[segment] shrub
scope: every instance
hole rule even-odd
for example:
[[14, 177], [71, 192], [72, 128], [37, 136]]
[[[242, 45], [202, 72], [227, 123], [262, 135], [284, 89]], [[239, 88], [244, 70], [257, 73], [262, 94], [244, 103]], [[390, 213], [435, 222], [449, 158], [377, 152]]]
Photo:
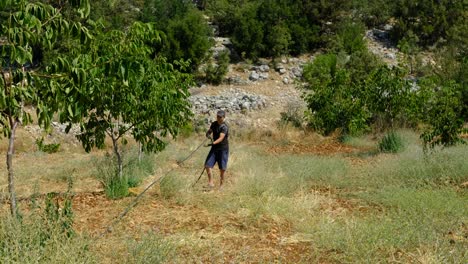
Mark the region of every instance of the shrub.
[[313, 63], [306, 66], [304, 70], [304, 78], [305, 82], [304, 89], [304, 98], [307, 104], [309, 111], [307, 118], [311, 127], [324, 134], [328, 134], [338, 129], [342, 129], [342, 133], [356, 134], [368, 128], [367, 121], [371, 116], [370, 112], [365, 105], [366, 101], [362, 94], [362, 87], [357, 83], [353, 83], [350, 72], [339, 63], [336, 54], [325, 54], [317, 57]]
[[437, 145], [450, 146], [460, 143], [467, 143], [460, 135], [468, 130], [464, 126], [466, 120], [464, 117], [464, 111], [466, 111], [466, 105], [463, 104], [463, 86], [453, 81], [448, 81], [440, 86], [429, 80], [427, 80], [421, 84], [428, 86], [430, 90], [434, 91], [431, 97], [424, 106], [424, 113], [423, 120], [430, 126], [421, 136], [424, 142], [425, 146], [433, 147]]
[[388, 127], [392, 128], [397, 121], [413, 121], [421, 105], [418, 100], [414, 100], [415, 95], [412, 91], [410, 83], [404, 79], [406, 72], [396, 67], [391, 68], [378, 62], [374, 56], [365, 51], [357, 51], [347, 57], [344, 52], [337, 55], [332, 53], [318, 56], [313, 63], [306, 65], [303, 76], [305, 82], [301, 85], [304, 90], [304, 96], [308, 109], [307, 118], [311, 127], [324, 134], [328, 134], [338, 129], [343, 134], [356, 135], [366, 131], [379, 120], [383, 120]]
[[190, 60], [192, 70], [196, 70], [198, 66], [207, 60], [209, 54], [209, 50], [213, 44], [212, 39], [212, 31], [202, 13], [193, 5], [192, 1], [178, 0], [171, 1], [161, 0], [149, 0], [145, 5], [145, 9], [142, 16], [143, 22], [155, 22], [158, 29], [165, 33], [162, 46], [158, 55], [168, 58], [169, 63], [170, 62], [182, 59], [186, 61]]
[[397, 153], [403, 150], [404, 146], [403, 140], [402, 139], [400, 135], [395, 132], [392, 131], [387, 134], [379, 141], [378, 145], [381, 152], [390, 153]]
[[80, 262], [91, 263], [95, 262], [92, 255], [89, 250], [89, 246], [88, 242], [83, 240], [74, 232], [73, 227], [72, 195], [70, 195], [71, 183], [69, 183], [69, 188], [67, 194], [64, 198], [58, 197], [57, 193], [48, 193], [45, 198], [45, 204], [42, 211], [36, 210], [42, 208], [38, 206], [33, 208], [32, 213], [24, 216], [20, 219], [12, 218], [0, 218], [0, 259], [2, 259], [2, 263], [76, 263]]
[[279, 1], [263, 0], [255, 0], [253, 1], [213, 1], [207, 4], [207, 12], [214, 18], [214, 22], [219, 26], [220, 34], [231, 38], [235, 49], [241, 54], [245, 54], [244, 58], [255, 59], [262, 57], [277, 56], [290, 53], [295, 55], [310, 51], [322, 44], [321, 32], [325, 31], [323, 27], [323, 21], [329, 21], [336, 22], [339, 18], [342, 11], [348, 9], [348, 1], [339, 0], [331, 1], [301, 1], [283, 0]]
[[36, 139], [36, 144], [39, 150], [40, 151], [51, 154], [51, 153], [55, 153], [59, 151], [60, 145], [60, 143], [58, 143], [44, 144], [44, 138], [40, 138], [42, 139]]
[[[420, 45], [425, 46], [429, 46], [441, 41], [441, 40], [451, 38], [450, 32], [461, 25], [466, 24], [467, 15], [464, 1], [442, 1], [422, 0], [418, 1], [398, 0], [395, 6], [394, 16], [396, 23], [393, 29], [393, 34], [396, 40], [401, 40], [410, 32], [414, 32], [420, 41]], [[456, 32], [460, 34], [465, 34], [462, 32]]]
[[221, 84], [228, 71], [230, 59], [229, 58], [229, 53], [228, 51], [224, 51], [219, 54], [219, 55], [217, 59], [217, 63], [215, 64], [209, 63], [205, 70], [205, 80], [209, 83], [216, 85], [217, 85]]
[[366, 51], [366, 44], [364, 38], [364, 33], [365, 29], [364, 25], [359, 22], [345, 20], [339, 24], [336, 34], [332, 39], [330, 43], [331, 49], [335, 53], [344, 52], [347, 54], [353, 54], [358, 52], [362, 52]]
[[303, 107], [300, 103], [296, 102], [288, 102], [285, 108], [285, 112], [280, 113], [281, 117], [280, 121], [280, 125], [285, 125], [289, 123], [291, 123], [294, 127], [301, 128], [304, 118], [304, 111]]

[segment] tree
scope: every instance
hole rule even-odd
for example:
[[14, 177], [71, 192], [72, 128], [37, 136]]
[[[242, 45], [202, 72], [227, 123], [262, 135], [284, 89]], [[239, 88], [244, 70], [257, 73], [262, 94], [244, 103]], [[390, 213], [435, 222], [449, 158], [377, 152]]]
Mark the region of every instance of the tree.
[[[38, 50], [50, 50], [54, 48], [55, 40], [61, 35], [71, 35], [81, 37], [82, 41], [87, 41], [87, 30], [78, 23], [72, 23], [63, 17], [60, 11], [50, 5], [24, 0], [9, 0], [1, 2], [0, 6], [1, 14], [7, 18], [1, 22], [0, 34], [1, 56], [0, 95], [0, 127], [5, 137], [9, 138], [9, 142], [6, 160], [8, 172], [8, 182], [10, 197], [10, 212], [15, 217], [17, 212], [14, 178], [13, 160], [15, 135], [17, 127], [31, 122], [31, 117], [24, 109], [25, 104], [33, 104], [37, 106], [37, 114], [39, 118], [39, 125], [45, 128], [49, 127], [51, 118], [58, 106], [58, 102], [54, 100], [55, 96], [55, 91], [44, 92], [45, 86], [40, 85], [52, 82], [54, 76], [43, 74], [36, 66]], [[86, 17], [89, 13], [89, 2], [85, 0], [76, 0], [70, 2], [73, 6], [78, 7], [77, 11], [81, 17]], [[56, 75], [66, 74], [63, 68], [57, 68]]]
[[142, 15], [142, 21], [155, 23], [157, 29], [163, 32], [162, 39], [158, 51], [171, 62], [182, 59], [191, 61], [190, 70], [196, 71], [200, 65], [208, 59], [209, 54], [209, 50], [213, 44], [212, 38], [213, 32], [202, 12], [196, 8], [193, 2], [188, 0], [175, 0], [171, 1], [163, 0], [145, 0], [145, 9]]
[[327, 54], [318, 56], [313, 63], [306, 66], [304, 70], [304, 97], [309, 109], [309, 121], [311, 126], [324, 134], [328, 134], [338, 129], [344, 134], [357, 134], [366, 130], [378, 120], [382, 120], [391, 127], [397, 120], [405, 120], [411, 117], [411, 113], [417, 111], [411, 108], [413, 104], [411, 87], [408, 81], [404, 80], [405, 72], [398, 68], [390, 68], [385, 65], [374, 64], [367, 72], [363, 71], [367, 65], [355, 64], [361, 60], [363, 54], [359, 52], [351, 55], [349, 60], [343, 59], [334, 54]]
[[[138, 142], [142, 144], [143, 151], [161, 151], [165, 145], [163, 138], [168, 135], [177, 136], [179, 128], [183, 127], [190, 119], [191, 111], [187, 99], [189, 95], [188, 88], [192, 83], [191, 75], [182, 73], [176, 70], [173, 64], [168, 63], [164, 57], [159, 57], [155, 52], [155, 45], [161, 41], [160, 32], [155, 29], [155, 25], [147, 23], [136, 22], [125, 32], [116, 29], [108, 32], [97, 32], [89, 50], [77, 52], [70, 55], [75, 58], [72, 63], [64, 66], [63, 61], [59, 60], [48, 67], [48, 72], [53, 73], [62, 67], [69, 68], [72, 73], [71, 78], [56, 79], [58, 85], [68, 87], [62, 99], [60, 122], [69, 122], [69, 129], [73, 123], [80, 123], [81, 133], [77, 136], [88, 153], [94, 147], [103, 148], [106, 135], [112, 139], [113, 151], [117, 160], [116, 174], [121, 181], [123, 177], [123, 166], [120, 148], [120, 142], [125, 139], [125, 135], [130, 135]], [[182, 69], [189, 66], [185, 61], [175, 61], [177, 67]]]

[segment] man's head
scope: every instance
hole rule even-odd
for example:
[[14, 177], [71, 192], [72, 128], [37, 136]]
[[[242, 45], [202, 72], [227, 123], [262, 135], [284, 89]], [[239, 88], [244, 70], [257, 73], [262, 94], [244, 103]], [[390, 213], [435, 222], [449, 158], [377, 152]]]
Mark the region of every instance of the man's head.
[[225, 115], [225, 111], [223, 110], [219, 110], [217, 113], [217, 117], [223, 117], [224, 119]]
[[224, 121], [225, 115], [225, 111], [223, 110], [219, 110], [217, 113], [217, 120], [220, 124], [221, 123]]

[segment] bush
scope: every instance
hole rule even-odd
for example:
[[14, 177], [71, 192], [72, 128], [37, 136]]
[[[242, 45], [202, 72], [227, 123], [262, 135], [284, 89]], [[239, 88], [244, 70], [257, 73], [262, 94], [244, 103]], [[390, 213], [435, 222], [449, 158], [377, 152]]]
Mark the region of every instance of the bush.
[[329, 1], [303, 1], [283, 0], [279, 1], [263, 0], [255, 0], [253, 1], [213, 1], [207, 4], [207, 12], [214, 18], [214, 22], [219, 26], [220, 34], [231, 38], [235, 49], [241, 54], [245, 54], [245, 58], [254, 59], [261, 57], [274, 57], [290, 53], [295, 55], [310, 51], [320, 46], [323, 41], [320, 35], [324, 32], [323, 21], [330, 21], [334, 22], [340, 19], [341, 12], [348, 9], [348, 1], [341, 0]]
[[325, 134], [329, 134], [333, 132], [337, 129], [342, 129], [342, 133], [347, 134], [355, 134], [364, 130], [368, 127], [367, 120], [372, 116], [365, 106], [366, 102], [362, 95], [362, 90], [358, 83], [353, 83], [350, 72], [339, 63], [336, 54], [325, 54], [317, 57], [313, 63], [306, 66], [304, 70], [304, 79], [306, 84], [304, 86], [304, 98], [307, 104], [309, 111], [307, 118], [310, 126], [316, 130]]
[[300, 103], [296, 102], [288, 102], [286, 106], [285, 112], [280, 113], [281, 117], [280, 121], [280, 125], [285, 125], [289, 123], [291, 123], [294, 127], [301, 128], [304, 118], [304, 111], [303, 107]]
[[[467, 15], [464, 1], [441, 1], [423, 0], [417, 1], [399, 0], [395, 5], [394, 17], [396, 21], [393, 31], [393, 35], [398, 42], [412, 32], [416, 34], [421, 46], [430, 46], [439, 42], [445, 39], [456, 37], [450, 34], [453, 30], [452, 29], [458, 28], [462, 25], [466, 25]], [[457, 32], [457, 34], [467, 34], [462, 32]]]
[[422, 118], [429, 126], [421, 136], [424, 142], [425, 146], [433, 147], [437, 145], [452, 146], [458, 143], [467, 143], [460, 135], [468, 130], [464, 127], [466, 120], [464, 117], [464, 111], [466, 111], [466, 105], [464, 105], [463, 90], [463, 86], [453, 81], [448, 81], [440, 86], [428, 79], [421, 85], [426, 85], [430, 91], [433, 91], [432, 95], [424, 106], [424, 114]]
[[347, 55], [341, 51], [339, 55], [331, 53], [318, 56], [313, 63], [306, 65], [304, 72], [303, 96], [307, 104], [309, 111], [307, 117], [310, 126], [320, 132], [327, 134], [331, 133], [338, 129], [343, 134], [357, 135], [367, 130], [379, 120], [383, 120], [386, 126], [391, 128], [399, 122], [413, 122], [421, 105], [419, 101], [414, 99], [416, 97], [409, 82], [404, 79], [406, 72], [396, 67], [392, 68], [382, 64], [365, 49], [364, 51], [354, 51], [352, 55]]
[[60, 143], [58, 143], [44, 144], [44, 138], [40, 138], [42, 139], [36, 139], [36, 144], [38, 148], [38, 150], [49, 154], [58, 152], [60, 147]]
[[381, 152], [390, 153], [397, 153], [403, 150], [404, 148], [404, 144], [402, 139], [400, 135], [395, 132], [392, 131], [387, 134], [379, 141], [378, 145]]
[[164, 0], [149, 0], [145, 6], [142, 18], [143, 22], [155, 22], [158, 29], [165, 33], [162, 46], [158, 55], [168, 58], [169, 63], [170, 62], [182, 59], [191, 61], [191, 70], [196, 70], [199, 66], [208, 59], [209, 51], [212, 45], [212, 31], [202, 13], [195, 7], [191, 1], [179, 0], [170, 1]]
[[347, 54], [352, 54], [367, 51], [366, 44], [364, 39], [364, 35], [365, 29], [364, 25], [359, 22], [345, 20], [339, 24], [336, 34], [331, 40], [329, 45], [330, 45], [331, 50], [335, 53], [345, 52]]
[[229, 58], [229, 53], [228, 51], [224, 51], [219, 54], [219, 55], [217, 59], [217, 63], [215, 64], [209, 63], [205, 70], [205, 80], [209, 83], [216, 85], [217, 85], [221, 84], [228, 71], [230, 59]]

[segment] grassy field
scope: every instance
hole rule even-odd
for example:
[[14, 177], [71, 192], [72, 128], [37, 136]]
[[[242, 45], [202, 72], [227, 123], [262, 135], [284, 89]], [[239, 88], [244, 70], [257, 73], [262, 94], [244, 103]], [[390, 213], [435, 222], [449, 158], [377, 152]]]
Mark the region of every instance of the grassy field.
[[[129, 173], [137, 175], [142, 183], [130, 192], [138, 195], [149, 183], [165, 175], [161, 182], [149, 191], [122, 221], [113, 226], [111, 232], [101, 235], [115, 218], [132, 202], [135, 196], [114, 200], [107, 199], [99, 182], [106, 168], [104, 149], [87, 155], [76, 144], [66, 143], [58, 153], [48, 154], [24, 147], [18, 151], [15, 157], [18, 196], [25, 198], [20, 202], [22, 222], [14, 221], [8, 218], [8, 207], [4, 198], [1, 209], [0, 240], [0, 258], [3, 263], [256, 263], [270, 262], [301, 263], [466, 263], [468, 259], [468, 147], [461, 146], [438, 150], [424, 155], [416, 134], [409, 131], [398, 131], [405, 144], [405, 149], [397, 154], [378, 153], [378, 137], [346, 138], [345, 143], [340, 143], [333, 139], [286, 128], [279, 131], [254, 131], [238, 133], [231, 139], [231, 154], [226, 186], [222, 189], [204, 193], [202, 187], [206, 182], [206, 175], [194, 188], [190, 187], [201, 172], [207, 148], [202, 148], [183, 164], [178, 164], [202, 142], [203, 137], [194, 135], [172, 142], [163, 153], [145, 156], [145, 170], [134, 164]], [[65, 192], [71, 183], [73, 222], [74, 235], [68, 236], [64, 230], [64, 223], [50, 218], [43, 195], [49, 192]], [[6, 169], [1, 164], [0, 196], [7, 197]], [[63, 196], [59, 200], [61, 207], [59, 214], [65, 211]], [[136, 155], [129, 145], [129, 160]], [[216, 180], [218, 171], [214, 169]]]

